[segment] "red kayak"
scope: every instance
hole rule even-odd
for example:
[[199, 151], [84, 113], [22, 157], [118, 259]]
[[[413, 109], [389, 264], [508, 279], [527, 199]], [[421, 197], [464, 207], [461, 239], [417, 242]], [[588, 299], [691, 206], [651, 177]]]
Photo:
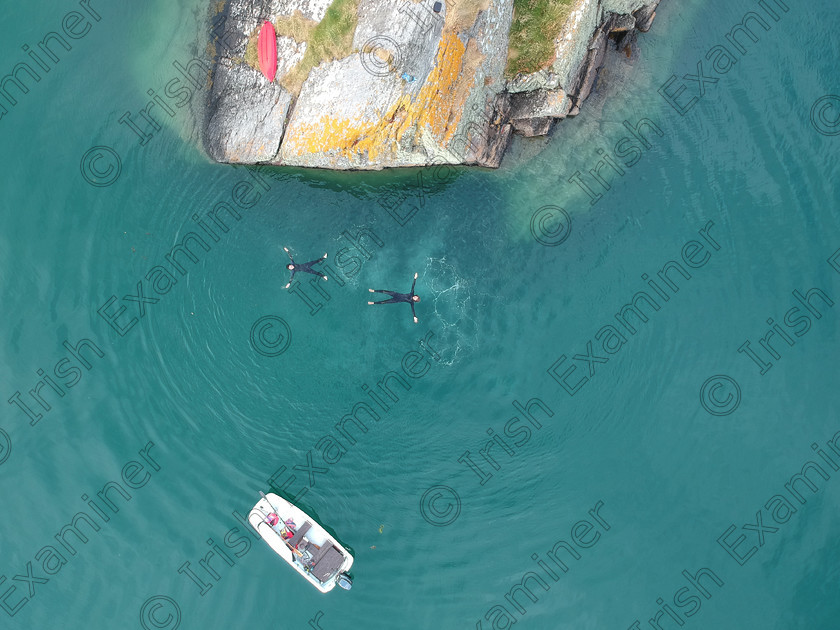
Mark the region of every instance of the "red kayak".
[[274, 80], [277, 69], [277, 41], [275, 29], [271, 22], [265, 21], [261, 29], [257, 42], [259, 66], [265, 77], [271, 82]]

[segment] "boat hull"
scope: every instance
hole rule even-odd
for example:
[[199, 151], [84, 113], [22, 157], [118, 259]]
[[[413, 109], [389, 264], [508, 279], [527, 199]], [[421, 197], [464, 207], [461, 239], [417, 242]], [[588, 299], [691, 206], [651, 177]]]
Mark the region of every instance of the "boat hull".
[[257, 44], [258, 52], [258, 60], [261, 72], [271, 83], [275, 79], [277, 68], [277, 40], [275, 28], [270, 22], [265, 21], [260, 31]]
[[[272, 549], [310, 583], [323, 593], [331, 591], [336, 585], [339, 575], [348, 571], [352, 566], [354, 558], [343, 546], [312, 518], [297, 507], [276, 494], [269, 493], [257, 503], [248, 515], [248, 521]], [[311, 525], [306, 531], [304, 538], [306, 542], [327, 550], [332, 546], [343, 558], [340, 565], [328, 579], [322, 581], [315, 576], [312, 570], [307, 571], [296, 553], [289, 545], [278, 530], [282, 528], [285, 521], [292, 519], [299, 530], [306, 522]], [[266, 518], [271, 514], [277, 514], [279, 518], [278, 524], [272, 527]]]

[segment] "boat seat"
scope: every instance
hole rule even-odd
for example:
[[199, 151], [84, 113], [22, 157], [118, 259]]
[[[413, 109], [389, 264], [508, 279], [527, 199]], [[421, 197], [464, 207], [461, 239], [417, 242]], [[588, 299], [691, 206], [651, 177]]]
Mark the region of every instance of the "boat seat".
[[345, 557], [337, 548], [332, 545], [324, 545], [313, 559], [311, 567], [311, 572], [319, 581], [324, 582], [333, 575], [344, 563]]
[[307, 520], [295, 533], [293, 537], [287, 541], [290, 547], [294, 548], [300, 541], [308, 531], [311, 527], [311, 523]]

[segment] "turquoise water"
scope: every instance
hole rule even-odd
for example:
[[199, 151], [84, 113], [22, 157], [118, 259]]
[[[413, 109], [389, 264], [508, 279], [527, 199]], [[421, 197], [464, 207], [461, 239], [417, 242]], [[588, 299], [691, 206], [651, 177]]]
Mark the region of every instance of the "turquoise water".
[[[119, 118], [137, 114], [199, 50], [206, 3], [91, 6], [101, 18], [49, 68], [3, 117], [4, 205], [0, 243], [5, 330], [0, 369], [10, 403], [0, 418], [0, 626], [4, 628], [507, 628], [651, 628], [779, 628], [836, 629], [840, 432], [837, 355], [840, 348], [840, 222], [836, 4], [789, 5], [774, 22], [757, 3], [666, 2], [632, 59], [616, 55], [579, 117], [562, 122], [550, 138], [515, 142], [501, 169], [364, 174], [255, 170], [210, 164], [196, 143], [196, 119], [187, 106], [160, 117], [160, 127], [143, 146]], [[353, 590], [320, 595], [237, 521], [271, 484], [329, 527], [355, 555]], [[7, 7], [2, 33], [6, 74], [18, 63], [79, 4], [41, 1]], [[705, 56], [753, 9], [769, 21], [726, 73], [716, 73]], [[329, 251], [330, 281], [287, 291], [284, 245], [305, 261]], [[81, 176], [81, 157], [98, 145], [120, 155], [119, 177], [108, 186], [93, 187]], [[367, 307], [368, 287], [407, 290], [418, 271], [418, 325], [405, 306]], [[706, 93], [681, 115], [658, 91], [674, 74], [686, 88], [675, 103], [684, 109], [697, 92], [697, 60], [703, 60]], [[181, 273], [166, 261], [166, 254], [190, 231], [204, 236], [208, 251], [194, 244], [197, 263], [180, 254]], [[221, 201], [240, 213], [222, 229], [202, 217]], [[381, 206], [397, 192], [407, 195], [398, 212], [415, 214], [402, 226]], [[601, 166], [609, 191], [594, 182], [601, 149], [624, 173]], [[644, 118], [648, 145], [620, 142]], [[99, 149], [96, 183], [108, 183], [108, 152]], [[625, 326], [615, 316], [636, 297], [647, 323], [625, 310]], [[78, 516], [86, 543], [61, 530]], [[577, 172], [598, 200], [568, 180]], [[367, 432], [341, 419], [355, 410]], [[67, 350], [86, 340], [78, 360]]]

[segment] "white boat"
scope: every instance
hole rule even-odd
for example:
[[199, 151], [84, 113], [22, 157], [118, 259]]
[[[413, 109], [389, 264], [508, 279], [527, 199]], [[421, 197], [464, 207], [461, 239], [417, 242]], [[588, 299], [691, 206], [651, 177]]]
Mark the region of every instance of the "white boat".
[[348, 591], [353, 583], [347, 572], [355, 559], [343, 546], [312, 518], [293, 504], [273, 493], [266, 495], [261, 492], [262, 498], [249, 513], [248, 521], [273, 550], [322, 593], [330, 592], [337, 584]]

